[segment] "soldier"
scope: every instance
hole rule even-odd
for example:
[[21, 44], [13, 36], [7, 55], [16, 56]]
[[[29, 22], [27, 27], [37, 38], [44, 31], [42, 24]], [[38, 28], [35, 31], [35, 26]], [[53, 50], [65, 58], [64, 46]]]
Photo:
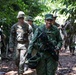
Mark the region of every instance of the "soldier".
[[26, 21], [31, 25], [33, 29], [33, 34], [38, 26], [34, 24], [33, 23], [33, 18], [31, 16], [27, 16]]
[[53, 25], [57, 26], [59, 29], [60, 26], [56, 21], [57, 16], [53, 16]]
[[65, 48], [66, 50], [69, 45], [69, 48], [71, 55], [74, 55], [75, 47], [75, 39], [74, 30], [75, 30], [73, 26], [74, 21], [70, 18], [71, 19], [67, 19], [64, 26], [64, 29], [66, 33], [65, 40]]
[[3, 32], [3, 26], [1, 26], [0, 29], [0, 48], [2, 59], [6, 57], [4, 56], [6, 52], [5, 47], [6, 49], [5, 39], [6, 41], [6, 36]]
[[54, 15], [53, 16], [53, 25], [54, 25], [59, 29], [61, 37], [63, 41], [62, 45], [63, 43], [61, 50], [65, 49], [64, 48], [64, 40], [63, 35], [64, 37], [63, 30], [62, 26], [57, 23], [56, 20], [58, 16]]
[[14, 24], [11, 28], [10, 36], [9, 41], [9, 47], [10, 51], [14, 53], [14, 56], [13, 57], [18, 67], [18, 73], [22, 75], [22, 74], [24, 70], [24, 64], [27, 51], [27, 50], [29, 43], [29, 36], [31, 35], [32, 31], [32, 27], [24, 21], [25, 13], [23, 11], [19, 11], [17, 16], [18, 22]]
[[[60, 56], [56, 53], [61, 49], [62, 43], [62, 41], [59, 31], [56, 26], [52, 25], [53, 23], [53, 15], [51, 14], [46, 14], [45, 17], [45, 24], [37, 28], [34, 34], [34, 38], [33, 36], [32, 41], [30, 44], [28, 48], [28, 52], [27, 57], [28, 63], [30, 58], [31, 60], [31, 55], [34, 48], [37, 47], [36, 51], [37, 49], [37, 55], [39, 56], [40, 54], [40, 58], [39, 62], [36, 67], [37, 73], [37, 75], [55, 75], [56, 69], [57, 71], [58, 61], [58, 56]], [[44, 38], [48, 37], [47, 38], [47, 39]], [[56, 56], [53, 55], [54, 53], [55, 55]], [[44, 35], [46, 34], [46, 36]], [[45, 31], [45, 34], [44, 33]]]

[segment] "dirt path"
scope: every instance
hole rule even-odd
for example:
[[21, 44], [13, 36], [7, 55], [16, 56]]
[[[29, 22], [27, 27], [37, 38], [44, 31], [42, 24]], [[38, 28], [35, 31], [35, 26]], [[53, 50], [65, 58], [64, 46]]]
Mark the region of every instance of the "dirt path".
[[[72, 56], [70, 56], [69, 51], [64, 51], [66, 52], [60, 52], [60, 59], [59, 59], [61, 66], [60, 65], [58, 66], [57, 75], [76, 75], [76, 55]], [[2, 72], [6, 72], [4, 73], [12, 71], [16, 72], [17, 69], [16, 66], [13, 61], [11, 61], [3, 60], [0, 64], [0, 73]], [[2, 74], [0, 74], [0, 75], [1, 75]]]
[[[76, 75], [76, 55], [72, 56], [71, 56], [69, 51], [65, 51], [67, 52], [62, 52], [60, 53], [60, 57], [59, 61], [61, 65], [62, 66], [59, 65], [57, 72], [57, 74], [62, 75]], [[75, 52], [75, 54], [76, 54], [76, 53]]]

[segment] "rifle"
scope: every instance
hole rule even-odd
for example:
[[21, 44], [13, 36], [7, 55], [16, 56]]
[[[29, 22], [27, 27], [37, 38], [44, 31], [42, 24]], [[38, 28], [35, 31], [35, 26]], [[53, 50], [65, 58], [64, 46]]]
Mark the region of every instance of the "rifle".
[[[37, 39], [32, 42], [35, 44], [34, 46], [36, 46], [36, 45], [35, 42], [39, 39], [42, 43], [44, 47], [44, 49], [41, 48], [43, 47], [37, 44], [38, 47], [40, 51], [45, 52], [51, 53], [50, 54], [53, 59], [59, 63], [59, 65], [61, 65], [58, 61], [59, 57], [58, 54], [53, 50], [60, 50], [56, 48], [54, 44], [53, 46], [53, 43], [49, 41], [49, 40], [46, 33], [41, 31], [39, 28], [40, 33], [39, 31], [38, 37], [35, 38]], [[36, 68], [37, 64], [38, 61], [39, 63], [40, 58], [39, 60], [35, 60], [39, 58], [37, 57], [38, 58], [33, 57], [32, 58], [30, 53], [28, 53], [26, 57], [28, 59], [29, 59], [28, 63], [25, 64], [28, 64], [30, 68]], [[37, 47], [35, 47], [35, 48], [36, 48]]]
[[[50, 53], [52, 57], [55, 61], [58, 61], [59, 58], [57, 52], [56, 54], [57, 49], [58, 50], [52, 42], [48, 40], [47, 34], [44, 32], [43, 32], [37, 37], [40, 38], [41, 41], [44, 47], [44, 49], [42, 50], [43, 49], [39, 49], [42, 51], [46, 51]], [[55, 51], [55, 50], [56, 50], [56, 51]]]

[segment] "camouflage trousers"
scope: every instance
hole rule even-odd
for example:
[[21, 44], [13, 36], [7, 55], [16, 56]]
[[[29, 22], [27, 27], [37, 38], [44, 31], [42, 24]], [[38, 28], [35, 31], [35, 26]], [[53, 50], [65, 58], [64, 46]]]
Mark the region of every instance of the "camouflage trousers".
[[42, 54], [41, 60], [36, 69], [37, 71], [37, 75], [55, 75], [55, 73], [57, 69], [58, 63], [53, 59], [49, 53], [42, 53], [41, 56]]
[[21, 44], [23, 45], [19, 44], [18, 43], [17, 48], [15, 51], [15, 62], [18, 68], [18, 72], [21, 73], [25, 72], [24, 71], [24, 65], [27, 52], [27, 47], [26, 49], [25, 44]]

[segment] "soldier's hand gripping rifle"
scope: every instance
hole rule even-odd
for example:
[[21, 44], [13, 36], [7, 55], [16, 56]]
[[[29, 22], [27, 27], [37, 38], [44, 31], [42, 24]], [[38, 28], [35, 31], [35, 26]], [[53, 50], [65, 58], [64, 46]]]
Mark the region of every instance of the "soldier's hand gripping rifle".
[[40, 38], [41, 41], [44, 47], [44, 50], [40, 49], [43, 51], [49, 52], [54, 60], [57, 61], [58, 61], [59, 58], [58, 55], [55, 50], [57, 50], [57, 49], [53, 44], [52, 42], [48, 40], [47, 34], [44, 32], [43, 32], [37, 37]]

